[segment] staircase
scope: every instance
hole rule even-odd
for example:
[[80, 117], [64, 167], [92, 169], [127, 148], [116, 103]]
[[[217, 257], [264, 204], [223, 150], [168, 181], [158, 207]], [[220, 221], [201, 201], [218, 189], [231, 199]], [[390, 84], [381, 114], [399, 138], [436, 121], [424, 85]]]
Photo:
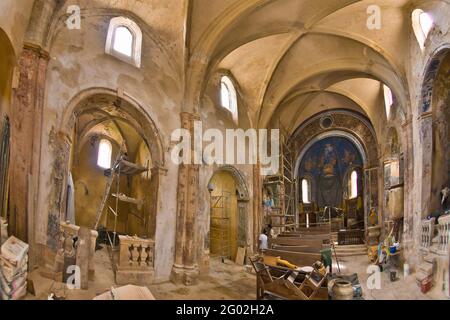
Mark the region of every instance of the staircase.
[[367, 247], [364, 243], [360, 245], [348, 245], [342, 246], [336, 245], [335, 248], [336, 254], [340, 257], [352, 256], [367, 255]]

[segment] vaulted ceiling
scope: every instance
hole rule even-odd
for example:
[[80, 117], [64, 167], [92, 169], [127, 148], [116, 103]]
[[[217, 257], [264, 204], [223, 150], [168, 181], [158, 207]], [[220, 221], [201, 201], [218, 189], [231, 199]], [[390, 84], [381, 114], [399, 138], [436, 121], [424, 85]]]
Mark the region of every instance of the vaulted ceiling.
[[[79, 0], [80, 6], [87, 12], [91, 9], [99, 11], [109, 9], [130, 13], [144, 24], [145, 28], [170, 55], [171, 62], [177, 69], [184, 84], [185, 99], [183, 103], [198, 109], [202, 108], [201, 100], [215, 75], [222, 70], [228, 70], [236, 82], [243, 103], [239, 106], [246, 109], [251, 125], [258, 127], [266, 127], [278, 121], [286, 128], [292, 131], [307, 118], [320, 111], [337, 108], [351, 109], [367, 115], [377, 131], [383, 126], [385, 114], [382, 85], [387, 84], [396, 96], [398, 116], [403, 120], [409, 114], [407, 70], [411, 46], [417, 45], [412, 33], [411, 13], [417, 6], [433, 14], [443, 5], [449, 5], [449, 0], [88, 0]], [[370, 29], [367, 22], [374, 14], [373, 5], [380, 9], [381, 29]], [[60, 5], [60, 10], [65, 11], [64, 5]]]
[[[191, 58], [191, 79], [204, 78], [207, 82], [218, 70], [227, 69], [232, 73], [239, 87], [251, 121], [255, 126], [266, 127], [272, 122], [280, 120], [283, 126], [293, 131], [300, 123], [317, 112], [335, 108], [345, 108], [361, 112], [371, 119], [375, 127], [382, 125], [383, 119], [380, 115], [385, 116], [382, 83], [388, 84], [396, 96], [401, 117], [408, 113], [406, 71], [411, 41], [411, 11], [418, 6], [426, 9], [432, 1], [384, 0], [245, 0], [192, 0], [191, 7], [188, 46]], [[377, 5], [381, 10], [381, 28], [377, 30], [368, 29], [367, 22], [372, 13], [367, 10], [372, 5]], [[195, 86], [191, 90], [201, 92], [202, 88]]]

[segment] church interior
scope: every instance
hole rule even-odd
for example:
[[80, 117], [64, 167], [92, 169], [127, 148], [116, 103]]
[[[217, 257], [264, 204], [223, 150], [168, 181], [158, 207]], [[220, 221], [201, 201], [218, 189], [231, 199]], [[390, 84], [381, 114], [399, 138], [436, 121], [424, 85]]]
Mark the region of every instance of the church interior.
[[[114, 300], [143, 298], [150, 300], [450, 300], [450, 0], [0, 0], [0, 300]], [[251, 157], [252, 132], [272, 134], [256, 147], [274, 155], [279, 170], [264, 170], [269, 163]], [[173, 160], [195, 158], [199, 127], [204, 133], [200, 144], [205, 152], [215, 146], [213, 159], [178, 162]], [[228, 141], [230, 131], [243, 138], [240, 144]], [[180, 143], [188, 147], [177, 154]], [[228, 138], [217, 145], [219, 135]]]

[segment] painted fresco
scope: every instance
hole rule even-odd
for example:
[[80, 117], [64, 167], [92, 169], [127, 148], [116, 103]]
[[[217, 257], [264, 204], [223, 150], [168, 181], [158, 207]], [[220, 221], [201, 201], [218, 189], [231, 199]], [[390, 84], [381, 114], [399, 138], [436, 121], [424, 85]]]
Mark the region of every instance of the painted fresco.
[[[343, 199], [347, 184], [346, 176], [351, 168], [355, 167], [362, 167], [363, 163], [361, 155], [355, 145], [348, 139], [341, 137], [330, 137], [319, 141], [312, 145], [305, 154], [300, 164], [299, 177], [301, 179], [307, 177], [311, 180], [312, 188], [311, 193], [313, 201], [320, 207], [330, 206], [339, 208], [342, 207]], [[358, 185], [362, 186], [362, 177], [360, 177]]]

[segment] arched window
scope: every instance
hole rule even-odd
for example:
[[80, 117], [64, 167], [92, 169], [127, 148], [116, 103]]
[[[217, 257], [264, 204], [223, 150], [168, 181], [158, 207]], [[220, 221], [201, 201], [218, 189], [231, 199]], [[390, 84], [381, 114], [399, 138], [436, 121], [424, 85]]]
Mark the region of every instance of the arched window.
[[130, 30], [126, 27], [121, 26], [121, 27], [116, 28], [114, 36], [113, 44], [113, 48], [115, 51], [130, 57], [132, 56], [133, 46], [133, 36]]
[[104, 169], [108, 169], [111, 168], [112, 147], [111, 143], [107, 140], [106, 139], [102, 139], [99, 144], [97, 163], [98, 166]]
[[412, 23], [414, 32], [421, 49], [423, 50], [425, 46], [425, 42], [432, 28], [434, 23], [432, 17], [427, 13], [420, 9], [415, 9], [412, 14]]
[[358, 197], [358, 174], [356, 170], [353, 170], [350, 176], [349, 184], [349, 188], [350, 194], [349, 199], [354, 199]]
[[116, 17], [111, 19], [109, 27], [105, 50], [106, 53], [114, 56], [126, 62], [134, 65], [139, 68], [141, 63], [142, 33], [138, 25], [133, 21], [124, 17]]
[[311, 203], [310, 194], [310, 184], [308, 180], [306, 179], [302, 179], [302, 202], [305, 203]]
[[221, 102], [221, 106], [225, 108], [230, 111], [233, 117], [234, 122], [237, 123], [238, 121], [238, 114], [237, 97], [236, 90], [232, 81], [228, 76], [223, 76], [221, 79], [221, 86], [220, 90]]
[[393, 94], [391, 90], [388, 86], [384, 85], [383, 86], [384, 96], [387, 119], [390, 120], [391, 108], [393, 104]]

